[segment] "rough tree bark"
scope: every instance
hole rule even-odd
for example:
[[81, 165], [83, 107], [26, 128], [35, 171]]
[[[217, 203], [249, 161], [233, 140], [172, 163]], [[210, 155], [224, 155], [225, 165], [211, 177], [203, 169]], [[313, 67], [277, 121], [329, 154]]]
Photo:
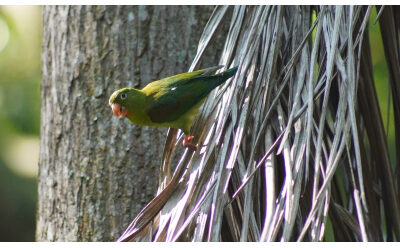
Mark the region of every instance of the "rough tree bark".
[[[123, 87], [142, 87], [147, 83], [162, 77], [186, 71], [195, 54], [198, 40], [205, 24], [213, 9], [208, 6], [45, 6], [43, 16], [43, 74], [41, 94], [42, 99], [41, 114], [41, 144], [39, 168], [39, 192], [36, 237], [38, 241], [114, 241], [140, 210], [154, 195], [158, 182], [159, 166], [166, 133], [166, 129], [139, 127], [132, 125], [126, 120], [120, 120], [113, 116], [107, 102], [110, 95], [115, 89]], [[202, 66], [215, 65], [218, 60], [216, 49], [210, 49], [207, 62]], [[223, 42], [215, 42], [220, 44], [222, 50]]]

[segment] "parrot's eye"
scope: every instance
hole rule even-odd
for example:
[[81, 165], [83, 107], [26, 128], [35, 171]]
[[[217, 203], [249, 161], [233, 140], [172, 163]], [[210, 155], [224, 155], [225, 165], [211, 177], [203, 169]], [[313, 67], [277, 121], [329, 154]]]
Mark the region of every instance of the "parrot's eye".
[[126, 93], [122, 93], [120, 96], [122, 100], [126, 99], [127, 95]]

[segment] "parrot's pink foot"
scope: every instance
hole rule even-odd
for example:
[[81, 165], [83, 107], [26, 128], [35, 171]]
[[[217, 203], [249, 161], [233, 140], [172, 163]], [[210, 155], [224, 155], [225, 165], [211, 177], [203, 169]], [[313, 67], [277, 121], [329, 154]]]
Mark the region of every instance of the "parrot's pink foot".
[[194, 136], [185, 136], [183, 143], [183, 146], [186, 148], [191, 148], [195, 150], [196, 152], [197, 148], [197, 145], [191, 143], [191, 142], [194, 138]]

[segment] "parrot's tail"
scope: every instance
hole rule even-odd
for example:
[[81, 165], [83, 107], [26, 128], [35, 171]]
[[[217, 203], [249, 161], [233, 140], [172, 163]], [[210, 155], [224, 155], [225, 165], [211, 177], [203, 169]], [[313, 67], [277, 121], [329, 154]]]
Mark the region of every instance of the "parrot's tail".
[[237, 66], [222, 72], [216, 75], [221, 81], [220, 83], [226, 82], [225, 81], [233, 76], [237, 71], [238, 67]]

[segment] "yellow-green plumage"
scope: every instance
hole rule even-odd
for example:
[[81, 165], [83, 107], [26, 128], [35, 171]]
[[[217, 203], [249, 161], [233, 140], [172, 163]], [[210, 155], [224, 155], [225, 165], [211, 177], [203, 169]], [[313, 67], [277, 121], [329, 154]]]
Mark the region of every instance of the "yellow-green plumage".
[[200, 107], [204, 101], [206, 96], [216, 87], [234, 75], [237, 70], [237, 67], [230, 69], [218, 74], [214, 75], [215, 71], [221, 68], [221, 66], [209, 68], [188, 73], [184, 73], [169, 77], [150, 83], [141, 90], [130, 88], [124, 88], [116, 91], [110, 96], [109, 105], [118, 104], [128, 110], [129, 114], [126, 116], [133, 124], [141, 125], [163, 127], [172, 127], [181, 129], [187, 136]]

